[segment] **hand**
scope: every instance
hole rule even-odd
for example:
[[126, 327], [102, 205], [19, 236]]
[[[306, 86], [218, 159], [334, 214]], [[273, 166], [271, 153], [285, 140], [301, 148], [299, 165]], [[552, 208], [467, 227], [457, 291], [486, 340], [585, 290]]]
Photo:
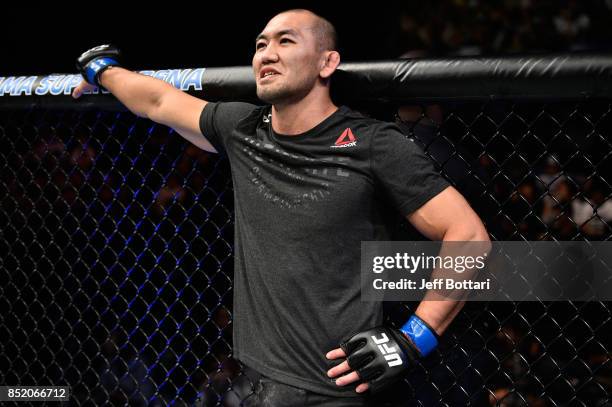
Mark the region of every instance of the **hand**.
[[[328, 377], [333, 378], [340, 376], [347, 372], [351, 371], [347, 361], [343, 361], [343, 362], [329, 370], [327, 373]], [[353, 371], [349, 374], [341, 377], [336, 380], [336, 385], [340, 386], [344, 386], [357, 381], [360, 380], [358, 373]], [[327, 359], [333, 360], [346, 357], [346, 353], [340, 348], [336, 348], [326, 354]], [[366, 383], [360, 383], [356, 388], [356, 393], [361, 393], [367, 391], [370, 386]]]
[[78, 99], [83, 93], [96, 89], [96, 86], [90, 84], [84, 80], [73, 90], [72, 95], [73, 98]]
[[102, 73], [111, 66], [120, 66], [119, 61], [121, 57], [119, 49], [112, 45], [100, 45], [102, 46], [95, 47], [83, 53], [77, 60], [76, 66], [79, 71], [87, 82], [100, 87], [99, 78]]
[[335, 359], [346, 357], [344, 361], [327, 372], [328, 376], [332, 378], [343, 375], [335, 381], [337, 385], [342, 386], [359, 381], [363, 382], [356, 387], [356, 392], [361, 393], [369, 389], [373, 392], [378, 392], [401, 378], [408, 369], [419, 357], [418, 351], [412, 342], [399, 330], [382, 326], [379, 326], [357, 334], [344, 341], [340, 347], [327, 353], [327, 359]]

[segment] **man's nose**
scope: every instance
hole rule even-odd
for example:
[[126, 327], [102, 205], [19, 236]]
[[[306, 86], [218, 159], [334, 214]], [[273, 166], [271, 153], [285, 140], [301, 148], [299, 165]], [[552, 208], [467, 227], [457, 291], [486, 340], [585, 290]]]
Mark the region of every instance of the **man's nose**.
[[262, 52], [261, 55], [261, 59], [263, 64], [277, 62], [279, 57], [278, 56], [277, 50], [275, 45], [271, 42], [266, 47]]

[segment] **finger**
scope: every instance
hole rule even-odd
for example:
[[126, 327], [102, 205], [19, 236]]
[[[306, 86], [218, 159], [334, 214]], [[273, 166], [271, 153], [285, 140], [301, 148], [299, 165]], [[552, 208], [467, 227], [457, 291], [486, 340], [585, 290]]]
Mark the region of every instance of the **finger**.
[[95, 86], [89, 84], [85, 81], [81, 81], [81, 82], [74, 90], [72, 94], [73, 98], [78, 98], [87, 90], [93, 89], [94, 87]]
[[329, 359], [334, 359], [341, 358], [346, 356], [345, 352], [340, 348], [337, 348], [333, 350], [328, 352], [325, 356]]
[[369, 386], [367, 383], [360, 383], [356, 388], [356, 392], [358, 393], [362, 393], [368, 390]]
[[361, 379], [360, 378], [357, 372], [354, 371], [349, 374], [341, 377], [335, 381], [336, 385], [340, 386], [344, 386], [357, 381]]
[[83, 81], [77, 86], [76, 86], [72, 93], [73, 98], [77, 98], [81, 96], [82, 92]]
[[328, 370], [327, 375], [332, 378], [338, 376], [347, 372], [351, 370], [347, 361], [345, 361], [340, 364]]
[[77, 98], [78, 98], [82, 95], [83, 91], [83, 82], [82, 82], [73, 90], [72, 95], [72, 97], [76, 99]]

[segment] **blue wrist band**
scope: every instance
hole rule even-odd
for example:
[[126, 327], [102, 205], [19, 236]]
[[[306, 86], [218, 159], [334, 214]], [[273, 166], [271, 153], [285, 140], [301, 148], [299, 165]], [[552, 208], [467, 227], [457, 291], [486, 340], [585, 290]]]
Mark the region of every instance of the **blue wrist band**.
[[429, 354], [437, 347], [438, 343], [437, 335], [431, 330], [429, 326], [425, 323], [417, 316], [415, 314], [409, 318], [409, 320], [399, 329], [411, 339], [423, 357], [427, 356]]
[[110, 66], [118, 66], [119, 64], [116, 60], [108, 57], [102, 57], [91, 61], [87, 64], [86, 68], [86, 72], [87, 80], [90, 84], [94, 84], [100, 86], [97, 79], [97, 75], [106, 68]]

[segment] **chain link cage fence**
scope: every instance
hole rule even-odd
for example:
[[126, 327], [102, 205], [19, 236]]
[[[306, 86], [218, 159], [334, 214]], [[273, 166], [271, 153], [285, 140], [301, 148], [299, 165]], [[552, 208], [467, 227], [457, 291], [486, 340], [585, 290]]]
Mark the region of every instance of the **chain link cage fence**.
[[[80, 110], [69, 107], [14, 106], [4, 102], [0, 114], [0, 254], [0, 385], [69, 385], [74, 405], [172, 405], [237, 406], [245, 396], [241, 365], [232, 358], [233, 193], [226, 159], [197, 149], [168, 128], [126, 112], [99, 108]], [[445, 176], [466, 196], [483, 220], [493, 240], [610, 240], [612, 233], [612, 101], [608, 98], [575, 95], [574, 99], [503, 100], [440, 99], [428, 102], [365, 103], [358, 107], [367, 114], [397, 123], [405, 134], [419, 142]], [[438, 350], [410, 373], [403, 383], [409, 405], [611, 406], [612, 373], [610, 361], [612, 316], [609, 302], [557, 302], [468, 303], [445, 334]], [[416, 309], [416, 303], [385, 303], [386, 319], [391, 324], [400, 324]], [[397, 237], [415, 238], [413, 230], [398, 218]]]

